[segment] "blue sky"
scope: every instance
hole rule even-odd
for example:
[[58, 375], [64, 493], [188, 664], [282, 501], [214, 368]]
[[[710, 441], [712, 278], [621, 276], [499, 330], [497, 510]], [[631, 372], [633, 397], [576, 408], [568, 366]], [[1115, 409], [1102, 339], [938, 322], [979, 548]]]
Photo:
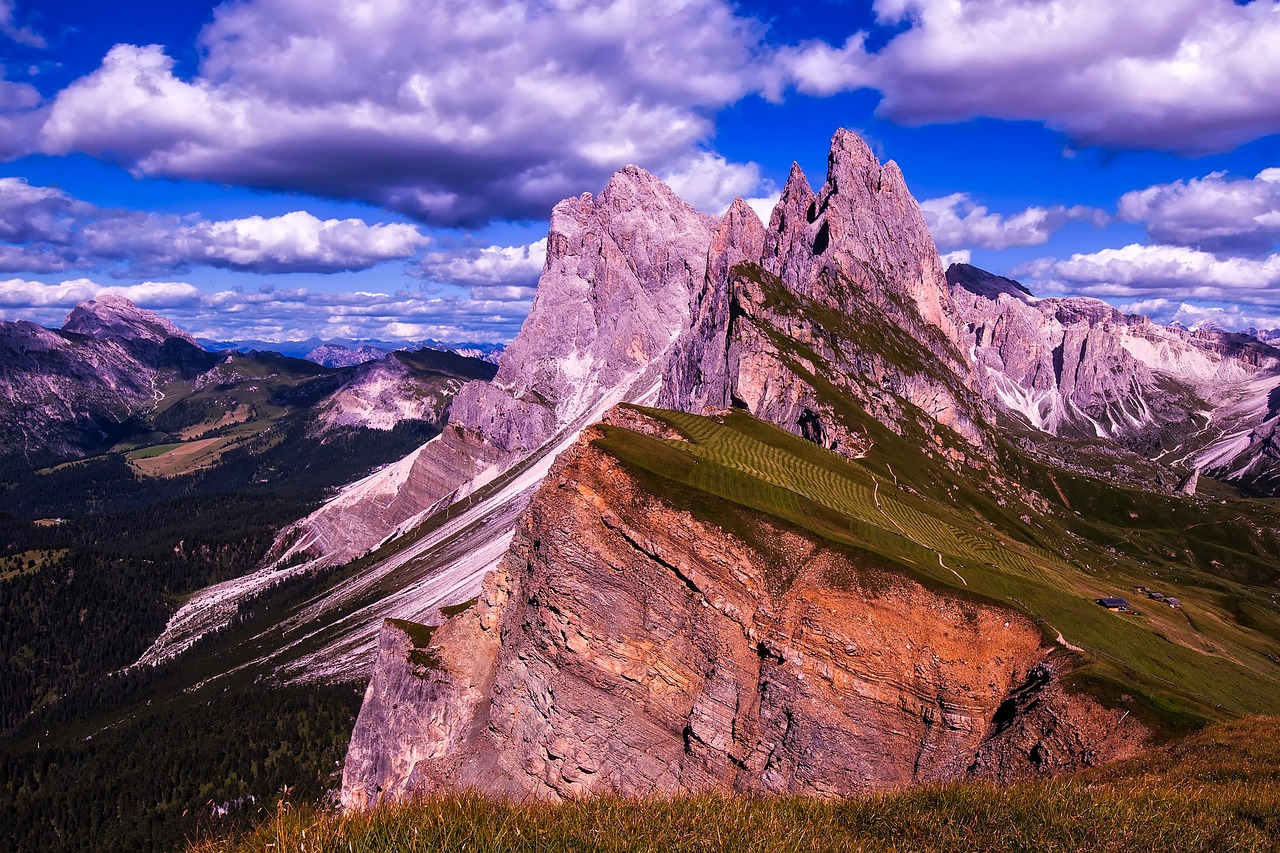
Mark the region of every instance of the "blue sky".
[[614, 170], [633, 162], [665, 178], [691, 203], [717, 214], [738, 194], [764, 213], [794, 160], [820, 185], [830, 136], [841, 125], [860, 132], [883, 158], [897, 160], [927, 215], [941, 254], [1021, 279], [1040, 295], [1089, 294], [1162, 321], [1280, 328], [1280, 5], [1274, 0], [1167, 0], [1151, 5], [1098, 0], [741, 0], [331, 0], [238, 0], [221, 4], [0, 0], [0, 317], [58, 325], [74, 302], [107, 290], [120, 292], [205, 337], [280, 340], [320, 337], [505, 340], [519, 328], [540, 269], [549, 208], [561, 198], [599, 190]]

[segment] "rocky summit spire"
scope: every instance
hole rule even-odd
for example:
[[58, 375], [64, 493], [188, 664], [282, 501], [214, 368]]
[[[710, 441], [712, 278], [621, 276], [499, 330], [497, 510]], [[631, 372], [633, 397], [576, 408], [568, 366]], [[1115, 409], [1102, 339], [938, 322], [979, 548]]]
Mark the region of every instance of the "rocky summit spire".
[[799, 166], [795, 164], [763, 235], [749, 224], [756, 221], [740, 203], [728, 212], [708, 255], [707, 276], [691, 327], [670, 364], [659, 401], [662, 406], [700, 412], [707, 408], [739, 407], [839, 452], [857, 455], [865, 441], [845, 427], [829, 384], [881, 422], [904, 431], [909, 421], [931, 430], [938, 423], [951, 427], [973, 444], [983, 445], [979, 416], [968, 392], [972, 375], [937, 252], [919, 208], [893, 162], [882, 166], [861, 138], [841, 130], [833, 138], [826, 181], [815, 195]]
[[829, 153], [827, 180], [814, 196], [808, 189], [798, 167], [794, 167], [770, 226], [763, 263], [766, 269], [785, 280], [797, 293], [846, 310], [850, 297], [846, 285], [862, 293], [901, 326], [915, 333], [931, 327], [940, 331], [949, 342], [959, 340], [942, 265], [920, 208], [906, 187], [901, 171], [893, 160], [882, 165], [864, 141], [855, 134], [842, 128], [834, 135]]

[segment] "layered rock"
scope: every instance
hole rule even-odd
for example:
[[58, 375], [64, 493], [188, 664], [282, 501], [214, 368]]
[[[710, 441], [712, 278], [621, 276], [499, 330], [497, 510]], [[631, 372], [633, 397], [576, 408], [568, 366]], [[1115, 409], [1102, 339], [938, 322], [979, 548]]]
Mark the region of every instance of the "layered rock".
[[218, 357], [203, 351], [191, 337], [165, 320], [121, 297], [103, 296], [74, 307], [61, 331], [49, 329], [24, 321], [0, 323], [0, 457], [0, 463], [38, 464], [74, 458], [105, 449], [161, 398], [164, 384], [178, 378], [191, 378], [210, 368]]
[[1276, 487], [1280, 466], [1274, 438], [1280, 407], [1272, 403], [1273, 389], [1280, 385], [1280, 351], [1251, 337], [1206, 329], [1193, 331], [1175, 326], [1160, 326], [1141, 316], [1125, 315], [1099, 300], [1085, 298], [1037, 299], [1019, 284], [966, 265], [953, 265], [947, 272], [955, 305], [972, 337], [982, 396], [1023, 417], [1032, 427], [1058, 435], [1108, 439], [1184, 470], [1205, 469], [1220, 478], [1238, 481], [1267, 491]]
[[653, 396], [673, 343], [688, 321], [692, 296], [705, 277], [705, 258], [713, 221], [683, 202], [661, 180], [631, 165], [614, 176], [597, 198], [587, 194], [557, 204], [551, 216], [546, 265], [530, 313], [514, 342], [502, 353], [495, 379], [466, 383], [452, 401], [449, 429], [415, 455], [406, 475], [397, 470], [394, 495], [370, 503], [363, 496], [387, 491], [360, 485], [283, 533], [280, 541], [294, 543], [281, 557], [305, 552], [336, 563], [358, 556], [404, 525], [460, 498], [522, 460], [562, 444], [616, 402]]
[[477, 379], [490, 380], [495, 372], [491, 364], [443, 352], [426, 350], [415, 352], [394, 352], [372, 361], [360, 362], [348, 380], [318, 407], [315, 431], [320, 434], [336, 427], [362, 427], [387, 431], [404, 420], [421, 420], [443, 429], [452, 398], [466, 382]]
[[865, 444], [840, 411], [850, 401], [899, 432], [931, 432], [941, 423], [974, 445], [984, 445], [981, 408], [970, 391], [973, 381], [935, 245], [895, 163], [880, 164], [860, 138], [841, 130], [832, 141], [827, 179], [816, 194], [795, 165], [766, 229], [742, 201], [730, 208], [713, 240], [691, 331], [681, 341], [664, 383], [659, 405], [691, 411], [736, 406], [839, 451], [856, 456]]
[[[555, 467], [522, 520], [509, 553], [465, 612], [416, 641], [405, 625], [387, 624], [344, 769], [343, 803], [361, 808], [427, 791], [464, 790], [555, 799], [607, 792], [632, 795], [713, 790], [834, 796], [1015, 766], [1011, 741], [1034, 752], [1046, 723], [1037, 716], [1029, 727], [999, 715], [1022, 695], [1045, 654], [1037, 627], [1015, 612], [943, 595], [865, 561], [865, 557], [759, 515], [742, 519], [749, 541], [638, 479], [632, 470], [590, 442], [603, 433], [591, 431]], [[1140, 729], [1112, 742], [1084, 730], [1041, 750], [1040, 772], [1100, 760], [1141, 738]], [[663, 436], [663, 428], [625, 411], [607, 420]], [[1065, 697], [1064, 704], [1112, 723], [1118, 716], [1083, 699]]]

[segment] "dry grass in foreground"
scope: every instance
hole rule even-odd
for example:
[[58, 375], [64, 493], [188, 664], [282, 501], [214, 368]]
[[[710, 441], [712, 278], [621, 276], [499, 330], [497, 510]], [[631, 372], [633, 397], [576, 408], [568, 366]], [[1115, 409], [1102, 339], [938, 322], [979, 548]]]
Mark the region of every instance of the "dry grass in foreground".
[[278, 853], [282, 851], [341, 851], [345, 853], [409, 851], [1086, 851], [1280, 851], [1280, 718], [1252, 718], [1221, 725], [1139, 759], [1061, 779], [999, 788], [975, 782], [930, 786], [841, 801], [708, 795], [671, 799], [630, 800], [608, 797], [561, 804], [504, 802], [473, 795], [441, 797], [353, 816], [286, 806], [246, 838], [193, 844], [192, 853]]

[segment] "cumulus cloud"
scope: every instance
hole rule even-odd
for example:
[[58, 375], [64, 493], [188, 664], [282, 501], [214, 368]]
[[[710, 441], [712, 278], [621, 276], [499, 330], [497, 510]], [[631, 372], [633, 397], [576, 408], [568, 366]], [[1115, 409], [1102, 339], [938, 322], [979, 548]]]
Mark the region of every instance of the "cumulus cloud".
[[661, 176], [664, 182], [682, 199], [694, 207], [706, 213], [717, 215], [724, 213], [736, 197], [747, 198], [761, 188], [771, 193], [776, 189], [771, 185], [763, 186], [758, 164], [736, 164], [715, 153], [701, 152]]
[[413, 340], [426, 338], [504, 341], [513, 337], [530, 308], [528, 302], [462, 298], [405, 288], [391, 293], [355, 292], [335, 293], [302, 288], [284, 289], [267, 285], [254, 289], [233, 289], [204, 294], [191, 284], [179, 282], [146, 282], [130, 286], [104, 285], [89, 279], [76, 279], [53, 284], [16, 279], [0, 282], [0, 320], [24, 319], [50, 326], [60, 326], [71, 306], [104, 293], [118, 294], [159, 313], [183, 329], [199, 337], [222, 340], [251, 339], [282, 341], [340, 337]]
[[[160, 46], [116, 45], [97, 70], [61, 91], [49, 107], [37, 143], [46, 153], [84, 152], [123, 164], [139, 175], [190, 178], [364, 200], [439, 225], [475, 224], [493, 219], [542, 218], [556, 200], [601, 186], [613, 170], [633, 162], [659, 173], [680, 173], [714, 129], [707, 115], [758, 88], [765, 74], [763, 28], [724, 0], [564, 0], [520, 3], [509, 0], [409, 0], [393, 3], [247, 0], [221, 5], [200, 38], [203, 54], [198, 74], [190, 80], [175, 76], [173, 60]], [[743, 188], [752, 168], [723, 165], [723, 180]]]
[[1280, 168], [1268, 168], [1251, 179], [1230, 179], [1222, 172], [1214, 172], [1202, 178], [1163, 184], [1124, 194], [1118, 205], [1119, 217], [1127, 221], [1143, 223], [1152, 237], [1161, 242], [1195, 247], [1211, 251], [1239, 252], [1256, 255], [1268, 253], [1280, 239]]
[[451, 284], [470, 288], [473, 298], [500, 301], [526, 301], [532, 298], [534, 287], [544, 267], [548, 239], [543, 238], [528, 245], [506, 247], [494, 246], [453, 251], [427, 252], [419, 263], [419, 274], [423, 277], [437, 282]]
[[944, 253], [940, 253], [939, 257], [944, 270], [954, 264], [970, 264], [972, 260], [972, 254], [970, 250], [964, 249]]
[[996, 249], [1043, 244], [1056, 231], [1071, 221], [1086, 221], [1098, 226], [1106, 224], [1107, 218], [1103, 211], [1083, 206], [1064, 207], [1060, 205], [1051, 207], [1033, 206], [1007, 217], [992, 213], [984, 206], [977, 204], [968, 193], [955, 193], [944, 197], [922, 201], [920, 205], [927, 224], [939, 249], [948, 250], [964, 247]]
[[910, 124], [961, 121], [977, 116], [1039, 121], [1067, 133], [1077, 144], [1199, 153], [1228, 150], [1250, 140], [1280, 131], [1280, 62], [1280, 5], [1264, 0], [1243, 4], [1225, 0], [1163, 0], [1157, 3], [1118, 3], [1113, 0], [1040, 0], [1034, 3], [999, 0], [876, 0], [874, 7], [879, 25], [900, 30], [875, 52], [868, 49], [861, 33], [836, 46], [811, 42], [781, 53], [786, 75], [800, 91], [818, 95], [870, 86], [884, 95], [879, 110], [886, 118]]
[[322, 220], [307, 212], [297, 211], [274, 217], [255, 216], [221, 221], [100, 208], [76, 199], [58, 188], [33, 186], [19, 178], [0, 178], [0, 242], [0, 270], [41, 273], [123, 262], [129, 271], [180, 271], [194, 264], [264, 273], [344, 271], [366, 269], [387, 261], [412, 259], [431, 243], [414, 225], [399, 223], [370, 224], [357, 218]]
[[194, 305], [200, 299], [200, 293], [193, 285], [179, 282], [145, 282], [130, 286], [102, 285], [89, 279], [82, 278], [54, 284], [18, 279], [0, 280], [0, 307], [16, 316], [22, 316], [13, 309], [25, 309], [25, 314], [44, 313], [40, 309], [68, 309], [83, 301], [109, 294], [122, 296], [143, 307], [159, 309]]
[[1276, 289], [1280, 287], [1280, 255], [1274, 254], [1264, 257], [1226, 257], [1185, 246], [1131, 244], [1122, 248], [1110, 248], [1091, 253], [1078, 253], [1064, 260], [1041, 259], [1023, 265], [1013, 272], [1018, 276], [1024, 276], [1056, 290], [1100, 297], [1159, 298], [1178, 300], [1215, 300], [1227, 302], [1262, 304], [1274, 302]]

